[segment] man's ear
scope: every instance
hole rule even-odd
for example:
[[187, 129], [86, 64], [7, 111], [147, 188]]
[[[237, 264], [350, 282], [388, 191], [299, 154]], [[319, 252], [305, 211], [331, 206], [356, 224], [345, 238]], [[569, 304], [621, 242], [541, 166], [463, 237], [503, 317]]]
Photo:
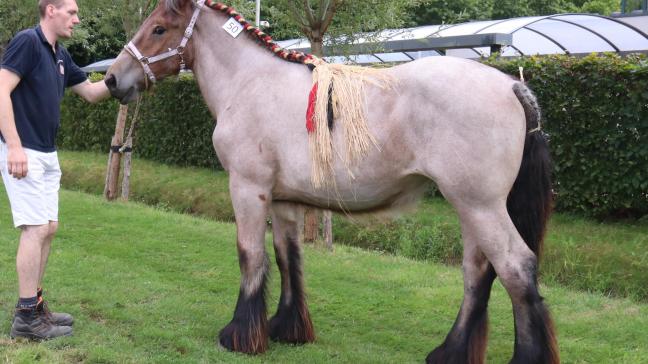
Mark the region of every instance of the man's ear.
[[53, 4], [49, 4], [48, 6], [47, 4], [46, 10], [45, 12], [46, 16], [53, 17], [54, 13], [56, 9], [56, 8]]

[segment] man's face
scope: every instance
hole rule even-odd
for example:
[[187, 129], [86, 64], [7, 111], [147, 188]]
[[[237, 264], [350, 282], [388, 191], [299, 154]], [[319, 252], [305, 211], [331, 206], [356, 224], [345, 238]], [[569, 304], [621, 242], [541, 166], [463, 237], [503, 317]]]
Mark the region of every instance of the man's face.
[[65, 0], [62, 5], [58, 8], [51, 6], [52, 10], [52, 18], [55, 28], [57, 36], [63, 38], [70, 38], [72, 35], [74, 26], [80, 22], [78, 16], [78, 7], [75, 0]]

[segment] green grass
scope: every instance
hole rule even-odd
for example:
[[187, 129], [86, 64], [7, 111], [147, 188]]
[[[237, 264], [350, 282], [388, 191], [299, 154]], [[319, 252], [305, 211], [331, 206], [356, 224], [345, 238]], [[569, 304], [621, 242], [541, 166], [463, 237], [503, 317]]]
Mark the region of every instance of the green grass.
[[[229, 194], [227, 174], [222, 171], [194, 168], [184, 168], [166, 165], [141, 159], [133, 159], [131, 178], [131, 200], [137, 201], [175, 211], [196, 214], [221, 221], [234, 221], [233, 211]], [[61, 182], [64, 188], [95, 194], [103, 194], [107, 163], [107, 153], [103, 155], [94, 153], [62, 151], [59, 154], [63, 174]]]
[[[18, 230], [13, 230], [5, 192], [0, 190], [0, 283], [0, 361], [11, 363], [148, 363], [418, 363], [442, 340], [452, 324], [461, 301], [462, 281], [460, 268], [428, 263], [337, 245], [334, 254], [305, 247], [305, 274], [310, 306], [318, 337], [316, 343], [299, 347], [272, 343], [266, 355], [251, 357], [222, 351], [215, 344], [216, 334], [231, 318], [238, 291], [239, 271], [236, 254], [234, 225], [169, 212], [133, 203], [108, 203], [97, 197], [75, 192], [61, 191], [60, 229], [54, 244], [44, 286], [52, 308], [72, 313], [76, 316], [75, 336], [37, 344], [8, 339], [11, 313], [16, 299], [15, 253]], [[648, 348], [645, 344], [648, 324], [648, 305], [589, 293], [577, 292], [558, 286], [543, 286], [542, 290], [555, 318], [563, 363], [648, 363]], [[496, 282], [490, 303], [491, 329], [488, 359], [492, 364], [505, 362], [510, 358], [513, 344], [511, 305], [501, 284]], [[268, 303], [271, 313], [276, 306], [279, 284], [277, 269], [273, 266]]]
[[[648, 303], [648, 225], [648, 221], [602, 222], [556, 212], [550, 220], [541, 265], [541, 279], [548, 283], [558, 283], [566, 286], [613, 296], [627, 297]], [[392, 222], [380, 222], [372, 219], [360, 226], [339, 217], [334, 223], [336, 242], [446, 264], [460, 264], [462, 251], [460, 230], [458, 219], [451, 206], [442, 199], [425, 200], [416, 212], [405, 215]]]
[[[557, 213], [550, 222], [541, 269], [541, 280], [550, 283], [559, 283], [566, 286], [613, 296], [626, 297], [648, 303], [648, 220], [616, 222], [603, 222]], [[392, 222], [376, 220], [348, 220], [340, 216], [335, 216], [334, 227], [335, 242], [422, 260], [457, 265], [461, 260], [462, 247], [458, 220], [452, 207], [441, 198], [425, 199], [416, 212], [406, 214]], [[132, 184], [132, 199], [179, 212], [188, 212], [224, 221], [233, 221], [233, 214], [228, 192], [228, 182], [226, 173], [202, 169], [173, 167], [137, 159], [133, 161]], [[67, 188], [98, 194], [102, 194], [106, 163], [106, 156], [89, 153], [61, 152], [61, 160], [63, 171], [63, 185]]]

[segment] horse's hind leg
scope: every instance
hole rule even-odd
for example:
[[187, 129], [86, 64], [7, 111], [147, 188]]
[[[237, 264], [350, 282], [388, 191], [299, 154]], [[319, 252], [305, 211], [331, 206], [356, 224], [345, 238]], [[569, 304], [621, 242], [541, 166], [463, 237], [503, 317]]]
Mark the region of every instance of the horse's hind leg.
[[270, 321], [270, 336], [272, 340], [296, 344], [301, 344], [315, 341], [315, 335], [306, 302], [302, 272], [302, 262], [299, 238], [300, 223], [303, 218], [303, 209], [297, 205], [286, 203], [273, 203], [272, 210], [273, 237], [277, 263], [281, 276], [281, 294], [277, 311]]
[[537, 257], [522, 239], [510, 218], [504, 200], [480, 205], [463, 206], [458, 209], [462, 225], [462, 232], [475, 241], [495, 270], [511, 299], [513, 306], [515, 325], [515, 343], [514, 356], [510, 363], [521, 364], [558, 364], [559, 360], [552, 322], [548, 312], [538, 291], [537, 278]]
[[266, 219], [270, 197], [268, 191], [254, 184], [236, 177], [233, 173], [230, 177], [230, 191], [236, 219], [237, 231], [237, 245], [241, 275], [240, 291], [233, 318], [231, 322], [220, 331], [219, 338], [220, 344], [228, 350], [252, 354], [263, 353], [268, 349], [268, 325], [266, 311], [265, 293], [268, 270], [268, 259], [265, 249], [264, 240]]
[[464, 254], [463, 261], [464, 283], [464, 298], [457, 318], [450, 332], [443, 343], [428, 355], [426, 363], [473, 364], [484, 363], [488, 332], [488, 322], [487, 307], [492, 284], [496, 276], [494, 269], [483, 254], [477, 247], [477, 243], [464, 232]]

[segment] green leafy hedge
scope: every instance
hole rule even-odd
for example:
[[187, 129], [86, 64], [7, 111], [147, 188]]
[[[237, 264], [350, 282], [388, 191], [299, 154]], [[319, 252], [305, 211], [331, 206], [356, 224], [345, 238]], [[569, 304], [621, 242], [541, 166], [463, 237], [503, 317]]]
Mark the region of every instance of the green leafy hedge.
[[554, 162], [558, 209], [598, 216], [640, 216], [648, 214], [648, 60], [645, 56], [635, 55], [623, 58], [616, 55], [590, 56], [582, 58], [564, 56], [534, 57], [511, 60], [491, 60], [487, 63], [513, 75], [519, 75], [518, 67], [523, 67], [526, 80], [537, 95], [543, 111], [545, 132], [549, 134]]
[[[215, 124], [192, 77], [188, 75], [174, 79], [166, 80], [157, 84], [152, 92], [146, 93], [141, 102], [139, 122], [134, 131], [134, 152], [140, 157], [165, 163], [186, 166], [212, 167], [221, 169], [212, 144], [211, 137]], [[62, 123], [58, 141], [60, 148], [68, 150], [91, 151], [108, 153], [110, 141], [114, 132], [119, 106], [115, 99], [90, 106], [78, 97], [67, 95], [62, 104]], [[130, 121], [135, 109], [135, 102], [130, 105], [128, 124], [124, 134], [128, 133]], [[100, 79], [102, 75], [91, 75], [94, 80]]]
[[[612, 216], [648, 216], [648, 59], [644, 56], [619, 57], [615, 55], [591, 56], [581, 58], [564, 56], [534, 57], [506, 60], [489, 59], [487, 63], [515, 76], [519, 74], [518, 67], [522, 66], [528, 83], [538, 96], [544, 115], [544, 131], [549, 134], [555, 165], [555, 188], [558, 195], [557, 206], [559, 210], [603, 217]], [[153, 92], [145, 95], [141, 111], [142, 121], [137, 130], [134, 150], [138, 156], [166, 163], [218, 168], [219, 164], [212, 146], [211, 139], [214, 123], [192, 78], [185, 76], [159, 83]], [[88, 150], [106, 152], [113, 133], [118, 107], [115, 101], [90, 106], [75, 97], [65, 97], [62, 109], [62, 126], [59, 139], [61, 148], [71, 150]]]

